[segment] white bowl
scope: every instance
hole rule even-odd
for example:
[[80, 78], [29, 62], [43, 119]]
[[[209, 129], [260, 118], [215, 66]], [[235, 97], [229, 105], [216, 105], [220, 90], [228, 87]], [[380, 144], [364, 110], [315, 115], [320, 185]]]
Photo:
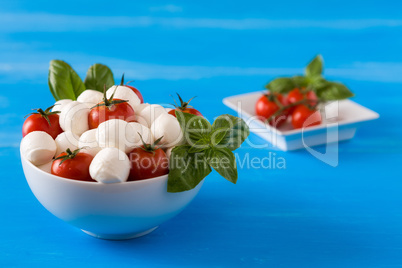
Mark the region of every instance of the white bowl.
[[21, 155], [22, 164], [26, 179], [32, 191], [41, 204], [55, 216], [81, 229], [86, 233], [98, 238], [116, 240], [135, 238], [149, 233], [156, 229], [160, 224], [175, 216], [189, 204], [199, 191], [204, 181], [193, 189], [188, 191], [177, 193], [167, 193], [167, 175], [145, 180], [111, 184], [104, 184], [93, 182], [76, 181], [56, 176], [45, 172], [32, 164]]
[[350, 100], [335, 101], [325, 105], [322, 114], [323, 121], [320, 125], [299, 129], [293, 129], [289, 121], [278, 129], [271, 126], [258, 119], [255, 115], [255, 104], [265, 91], [259, 91], [228, 97], [222, 100], [224, 104], [237, 112], [239, 116], [243, 118], [249, 126], [251, 131], [264, 139], [274, 146], [284, 151], [293, 150], [304, 148], [346, 140], [353, 138], [357, 128], [361, 123], [379, 118], [379, 114]]

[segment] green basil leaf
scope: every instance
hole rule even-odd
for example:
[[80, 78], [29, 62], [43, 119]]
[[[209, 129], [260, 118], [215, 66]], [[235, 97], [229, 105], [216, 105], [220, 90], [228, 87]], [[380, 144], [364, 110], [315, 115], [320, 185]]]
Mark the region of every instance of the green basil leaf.
[[208, 139], [211, 131], [211, 125], [205, 118], [188, 113], [184, 113], [180, 111], [175, 111], [176, 117], [179, 123], [183, 133], [184, 138], [188, 144], [192, 145], [201, 139]]
[[292, 78], [283, 77], [281, 78], [277, 78], [269, 82], [265, 87], [271, 92], [285, 94], [289, 92], [294, 88], [295, 88], [295, 85], [292, 79]]
[[189, 150], [189, 153], [192, 153], [201, 152], [207, 149], [210, 145], [208, 141], [204, 139], [201, 139], [194, 143]]
[[88, 70], [84, 82], [86, 89], [91, 89], [96, 90], [102, 92], [104, 91], [104, 85], [108, 88], [113, 85], [114, 85], [114, 77], [112, 72], [109, 68], [108, 66], [97, 63], [97, 64], [92, 65]]
[[222, 176], [229, 181], [236, 184], [238, 176], [235, 156], [232, 151], [227, 148], [218, 148], [214, 147], [207, 150], [206, 155], [206, 159], [209, 165], [215, 170]]
[[202, 153], [189, 153], [190, 146], [186, 145], [181, 145], [174, 148], [170, 157], [169, 167], [169, 171], [167, 187], [167, 192], [180, 192], [190, 190], [194, 188], [212, 171], [210, 166], [206, 163], [204, 157]]
[[50, 90], [56, 101], [63, 99], [70, 99], [74, 100], [85, 90], [85, 86], [78, 74], [74, 71], [70, 65], [63, 61], [59, 60], [52, 60], [50, 63], [48, 78], [48, 82]]
[[308, 83], [308, 81], [305, 76], [294, 76], [290, 79], [292, 79], [294, 86], [294, 88], [298, 88], [307, 87]]
[[229, 128], [223, 127], [221, 128], [213, 129], [210, 135], [210, 143], [214, 146], [218, 145], [225, 137], [227, 134], [229, 130]]
[[221, 140], [216, 146], [219, 147], [225, 147], [232, 151], [240, 147], [240, 146], [246, 139], [250, 133], [249, 128], [243, 119], [227, 114], [225, 114], [218, 117], [214, 122], [211, 129], [215, 130], [223, 128], [228, 130], [225, 135]]
[[307, 66], [305, 72], [307, 77], [312, 77], [319, 76], [322, 74], [323, 68], [323, 60], [321, 55], [317, 55]]
[[319, 99], [324, 100], [322, 101], [340, 100], [349, 98], [354, 96], [354, 94], [344, 85], [340, 83], [334, 82], [328, 82], [322, 84], [320, 87], [316, 89], [316, 93]]

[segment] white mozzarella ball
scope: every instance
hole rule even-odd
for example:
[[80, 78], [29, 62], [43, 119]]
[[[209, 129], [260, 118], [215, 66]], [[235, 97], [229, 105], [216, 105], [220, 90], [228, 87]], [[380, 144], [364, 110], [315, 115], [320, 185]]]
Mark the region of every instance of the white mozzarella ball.
[[128, 181], [127, 180], [130, 171], [131, 165], [130, 161], [127, 155], [122, 151], [116, 148], [105, 148], [100, 151], [93, 159], [90, 165], [89, 169], [91, 177], [95, 180], [101, 183], [115, 183]]
[[155, 140], [163, 137], [160, 142], [160, 144], [166, 147], [172, 147], [177, 145], [181, 142], [183, 135], [179, 123], [176, 118], [172, 115], [166, 113], [159, 116], [153, 123], [151, 127], [151, 131], [153, 135]]
[[57, 147], [55, 142], [51, 136], [45, 132], [41, 131], [35, 131], [30, 133], [29, 133], [22, 139], [21, 146], [21, 152], [24, 157], [33, 164], [37, 166], [42, 165], [51, 161], [54, 156], [56, 152]]
[[85, 104], [90, 108], [103, 101], [103, 94], [100, 92], [95, 90], [87, 89], [84, 91], [78, 96], [77, 101]]
[[150, 106], [150, 104], [148, 103], [142, 103], [138, 105], [137, 104], [135, 111], [136, 114], [141, 112], [144, 108]]
[[150, 128], [152, 124], [159, 116], [163, 114], [167, 114], [167, 113], [164, 107], [163, 107], [159, 105], [153, 104], [143, 108], [137, 115], [137, 121], [141, 123], [140, 119], [141, 120], [146, 122], [148, 128]]
[[72, 102], [72, 100], [68, 99], [64, 99], [57, 101], [52, 109], [52, 112], [60, 111], [59, 112], [62, 110], [64, 106]]
[[171, 148], [168, 148], [165, 152], [168, 159], [170, 160], [170, 158], [172, 151], [174, 147], [169, 147]]
[[85, 132], [80, 136], [78, 143], [78, 147], [81, 148], [82, 148], [82, 152], [84, 152], [93, 155], [91, 156], [95, 156], [101, 149], [97, 141], [96, 136], [97, 131], [96, 129], [92, 129]]
[[134, 122], [130, 122], [126, 131], [127, 145], [132, 149], [139, 146], [143, 145], [143, 144], [140, 137], [141, 134], [143, 141], [147, 144], [152, 144], [154, 140], [151, 132], [150, 129], [138, 123]]
[[60, 127], [65, 131], [70, 131], [79, 137], [83, 133], [89, 129], [88, 120], [88, 115], [90, 111], [87, 105], [84, 104], [77, 101], [72, 101], [74, 102], [69, 103], [64, 107], [59, 115], [59, 119]]
[[108, 99], [109, 98], [110, 98], [114, 92], [114, 99], [128, 100], [128, 102], [134, 110], [135, 111], [137, 106], [141, 104], [141, 101], [133, 90], [125, 86], [112, 86], [112, 87], [108, 89], [106, 93]]
[[128, 146], [128, 142], [126, 137], [129, 135], [133, 135], [132, 128], [128, 127], [128, 123], [126, 121], [118, 119], [111, 119], [104, 122], [99, 125], [97, 129], [96, 136], [98, 143], [101, 148], [107, 148], [112, 147], [117, 148], [127, 153], [131, 151], [131, 147]]
[[63, 152], [65, 152], [68, 147], [72, 152], [78, 148], [78, 141], [79, 137], [74, 134], [70, 131], [66, 131], [58, 135], [55, 140], [57, 148], [56, 152], [56, 156], [57, 156]]
[[38, 166], [38, 168], [47, 173], [51, 173], [51, 169], [53, 162], [54, 161], [51, 161], [42, 165]]

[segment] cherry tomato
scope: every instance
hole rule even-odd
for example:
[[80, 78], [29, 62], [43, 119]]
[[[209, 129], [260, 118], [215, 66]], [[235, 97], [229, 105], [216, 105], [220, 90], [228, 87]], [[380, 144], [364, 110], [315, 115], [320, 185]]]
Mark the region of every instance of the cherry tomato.
[[93, 157], [92, 155], [85, 153], [73, 151], [70, 155], [67, 151], [62, 153], [56, 158], [65, 157], [63, 158], [54, 160], [51, 169], [51, 174], [70, 179], [74, 180], [87, 181], [95, 181], [91, 177], [89, 171], [89, 167], [92, 161]]
[[190, 102], [194, 97], [189, 100], [186, 102], [184, 102], [180, 95], [177, 93], [176, 93], [179, 99], [180, 103], [180, 105], [177, 104], [175, 100], [174, 101], [176, 105], [174, 105], [176, 108], [168, 112], [170, 114], [176, 117], [175, 111], [180, 111], [184, 113], [187, 113], [192, 114], [198, 116], [203, 116], [199, 111], [195, 109], [190, 107], [189, 104]]
[[127, 85], [123, 85], [125, 86], [133, 90], [133, 91], [138, 97], [140, 99], [141, 103], [144, 103], [143, 97], [139, 90], [132, 86], [130, 86], [126, 84]]
[[305, 93], [301, 92], [305, 89], [300, 90], [299, 88], [296, 88], [294, 89], [288, 93], [287, 99], [289, 104], [293, 104], [294, 103], [302, 100], [308, 98], [306, 99], [310, 100], [310, 105], [315, 105], [318, 99], [316, 95], [313, 91], [309, 91]]
[[165, 152], [160, 148], [155, 149], [151, 150], [147, 150], [143, 147], [138, 147], [134, 149], [128, 155], [131, 162], [131, 168], [129, 176], [128, 181], [142, 180], [156, 177], [168, 174], [169, 170], [168, 167], [169, 163]]
[[115, 103], [115, 101], [122, 101], [118, 99], [113, 99], [106, 102], [102, 102], [98, 104], [99, 106], [92, 108], [88, 116], [89, 129], [94, 129], [98, 127], [101, 123], [106, 121], [110, 119], [119, 119], [124, 120], [128, 122], [135, 122], [135, 114], [133, 109], [129, 103], [127, 102]]
[[[297, 105], [292, 113], [292, 124], [295, 129], [299, 128], [303, 128], [317, 125], [321, 124], [321, 115], [318, 110], [312, 109], [311, 109], [305, 105]], [[307, 119], [308, 120], [307, 124], [305, 124]]]
[[[256, 115], [258, 116], [264, 121], [266, 120], [276, 113], [280, 108], [277, 103], [273, 100], [270, 100], [270, 98], [269, 93], [268, 95], [264, 95], [259, 98], [256, 103], [255, 107]], [[281, 114], [273, 117], [269, 122], [270, 125], [275, 127], [279, 127], [285, 122], [286, 122], [288, 115], [289, 114], [287, 110]], [[288, 105], [286, 98], [284, 98], [281, 94], [277, 94], [275, 95], [278, 101], [284, 106]]]
[[44, 111], [41, 109], [37, 109], [37, 113], [34, 113], [27, 118], [24, 123], [22, 129], [22, 134], [24, 138], [28, 133], [35, 131], [43, 131], [49, 134], [54, 139], [61, 133], [63, 132], [59, 124], [59, 115], [49, 110], [53, 107], [50, 107]]
[[170, 110], [168, 113], [176, 117], [175, 111], [180, 111], [186, 113], [193, 114], [199, 116], [203, 116], [199, 111], [193, 108], [187, 108], [183, 109], [179, 108], [175, 108], [177, 109]]

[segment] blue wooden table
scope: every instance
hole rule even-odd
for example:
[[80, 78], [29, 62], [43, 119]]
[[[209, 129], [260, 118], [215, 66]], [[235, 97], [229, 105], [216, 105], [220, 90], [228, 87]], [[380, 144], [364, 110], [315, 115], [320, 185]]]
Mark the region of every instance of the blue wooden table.
[[[127, 3], [99, 1], [84, 4], [76, 0], [66, 3], [27, 1], [1, 1], [0, 18], [0, 164], [1, 171], [0, 204], [0, 267], [86, 267], [91, 264], [101, 267], [130, 267], [134, 266], [159, 267], [195, 266], [232, 267], [402, 267], [402, 130], [400, 112], [402, 97], [402, 31], [401, 2], [393, 1], [373, 3], [365, 1], [304, 1], [218, 1], [205, 1], [191, 4], [187, 1]], [[187, 209], [149, 235], [130, 241], [106, 241], [93, 238], [55, 218], [41, 206], [30, 191], [23, 174], [19, 157], [19, 146], [23, 117], [32, 108], [47, 107], [54, 103], [47, 86], [48, 61], [55, 58], [67, 60], [83, 77], [88, 66], [98, 61], [108, 65], [114, 70], [117, 79], [124, 72], [143, 93], [146, 101], [156, 103], [171, 103], [170, 95], [179, 92], [186, 98], [198, 95], [192, 104], [210, 119], [220, 114], [232, 112], [220, 103], [225, 96], [259, 90], [269, 80], [278, 75], [289, 75], [302, 71], [302, 67], [317, 53], [323, 54], [326, 64], [326, 73], [329, 78], [345, 82], [356, 94], [355, 101], [380, 113], [381, 118], [360, 128], [353, 140], [339, 144], [339, 165], [332, 167], [318, 160], [306, 151], [285, 152], [252, 148], [248, 143], [237, 151], [239, 157], [267, 157], [271, 151], [286, 161], [286, 168], [255, 169], [245, 167], [239, 171], [238, 185], [232, 185], [213, 172], [207, 179], [200, 193]], [[253, 134], [248, 139], [260, 145], [264, 141]]]

